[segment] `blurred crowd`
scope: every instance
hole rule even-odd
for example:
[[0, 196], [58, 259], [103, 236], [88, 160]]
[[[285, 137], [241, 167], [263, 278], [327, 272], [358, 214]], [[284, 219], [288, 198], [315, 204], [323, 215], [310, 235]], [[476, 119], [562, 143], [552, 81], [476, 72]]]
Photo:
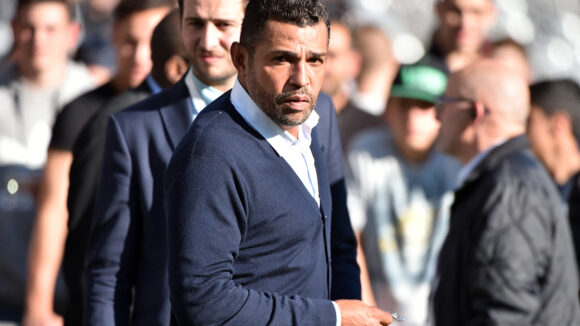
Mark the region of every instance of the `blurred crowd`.
[[[332, 23], [325, 79], [321, 90], [330, 96], [336, 109], [342, 146], [351, 222], [357, 238], [363, 302], [390, 311], [396, 311], [406, 318], [405, 325], [447, 324], [437, 314], [438, 302], [450, 302], [443, 292], [459, 290], [440, 286], [449, 280], [440, 277], [440, 270], [462, 278], [455, 264], [472, 267], [469, 263], [439, 258], [443, 248], [447, 258], [457, 252], [452, 240], [460, 238], [450, 220], [470, 217], [488, 209], [486, 198], [476, 202], [474, 211], [459, 215], [465, 208], [458, 199], [466, 178], [461, 172], [479, 150], [462, 145], [480, 132], [477, 128], [461, 130], [442, 129], [444, 122], [457, 127], [482, 121], [503, 105], [521, 107], [518, 118], [535, 157], [542, 165], [559, 197], [543, 194], [537, 197], [565, 219], [566, 231], [580, 256], [580, 94], [576, 70], [547, 79], [537, 72], [537, 54], [530, 65], [529, 45], [516, 38], [497, 37], [497, 25], [506, 26], [496, 0], [441, 0], [428, 4], [435, 23], [407, 15], [396, 18], [396, 1], [384, 1], [392, 23], [379, 24], [373, 14], [367, 19], [359, 12], [365, 1], [326, 0]], [[93, 250], [89, 238], [91, 223], [84, 222], [93, 212], [100, 163], [105, 147], [105, 130], [109, 116], [178, 82], [195, 63], [180, 35], [181, 20], [176, 1], [148, 0], [146, 5], [135, 5], [136, 0], [3, 0], [0, 4], [0, 249], [0, 324], [61, 325], [65, 315], [70, 325], [81, 325], [86, 253]], [[403, 49], [413, 43], [395, 43], [394, 23], [411, 24], [430, 26], [423, 53]], [[495, 98], [481, 107], [474, 104], [468, 120], [450, 117], [451, 107], [479, 98]], [[498, 67], [476, 67], [467, 78], [460, 73], [484, 60], [493, 60], [512, 73], [508, 79]], [[566, 247], [552, 258], [576, 271], [571, 285], [578, 285], [575, 260], [564, 263]], [[513, 136], [504, 129], [495, 130], [492, 149]], [[478, 90], [471, 91], [471, 84], [502, 88], [488, 97]], [[207, 104], [220, 95], [212, 88], [205, 88], [200, 97]], [[488, 69], [498, 77], [493, 82], [477, 69]], [[525, 81], [526, 90], [517, 89], [517, 77]], [[527, 210], [525, 202], [505, 210]], [[514, 166], [516, 170], [527, 168], [526, 162]], [[482, 259], [473, 264], [495, 264]], [[463, 95], [469, 87], [473, 99]]]

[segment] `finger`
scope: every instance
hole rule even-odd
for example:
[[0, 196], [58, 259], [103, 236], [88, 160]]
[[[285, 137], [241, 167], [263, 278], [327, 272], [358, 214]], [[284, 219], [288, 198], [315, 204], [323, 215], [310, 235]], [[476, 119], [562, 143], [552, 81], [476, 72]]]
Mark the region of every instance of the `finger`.
[[373, 307], [371, 311], [371, 316], [375, 319], [382, 325], [387, 325], [391, 324], [393, 320], [391, 314], [382, 310], [378, 309], [380, 308]]

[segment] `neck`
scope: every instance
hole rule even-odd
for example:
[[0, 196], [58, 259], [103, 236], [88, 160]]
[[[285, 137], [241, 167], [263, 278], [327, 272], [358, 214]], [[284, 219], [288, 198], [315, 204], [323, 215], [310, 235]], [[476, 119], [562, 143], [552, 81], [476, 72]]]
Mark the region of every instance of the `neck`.
[[52, 65], [49, 69], [42, 71], [33, 69], [27, 64], [20, 65], [19, 70], [20, 75], [33, 87], [38, 88], [55, 88], [61, 85], [64, 79], [66, 68], [66, 61], [62, 64], [56, 64]]
[[116, 75], [111, 81], [113, 88], [118, 92], [122, 92], [130, 88], [131, 86], [128, 79], [120, 75]]
[[[237, 77], [237, 75], [234, 75], [234, 76], [219, 82], [211, 84], [207, 83], [206, 84], [222, 92], [226, 92], [232, 88]], [[203, 80], [201, 81], [205, 83]]]
[[343, 92], [339, 91], [331, 97], [336, 110], [337, 114], [341, 112], [346, 106], [349, 100], [348, 96]]

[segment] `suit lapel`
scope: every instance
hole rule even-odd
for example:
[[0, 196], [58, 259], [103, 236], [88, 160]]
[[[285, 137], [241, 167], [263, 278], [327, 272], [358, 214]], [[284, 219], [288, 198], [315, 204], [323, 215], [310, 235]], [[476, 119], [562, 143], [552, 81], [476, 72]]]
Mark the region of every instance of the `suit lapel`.
[[193, 105], [185, 82], [183, 79], [167, 91], [165, 95], [169, 98], [168, 104], [159, 109], [165, 129], [169, 137], [172, 148], [173, 151], [181, 140], [190, 124], [192, 119]]

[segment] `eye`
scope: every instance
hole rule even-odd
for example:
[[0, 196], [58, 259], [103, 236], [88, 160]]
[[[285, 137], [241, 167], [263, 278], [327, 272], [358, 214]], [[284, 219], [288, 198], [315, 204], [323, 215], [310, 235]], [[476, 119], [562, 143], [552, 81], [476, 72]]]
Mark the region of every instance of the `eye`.
[[206, 23], [202, 20], [196, 20], [192, 19], [187, 21], [187, 25], [196, 28], [203, 28], [205, 24]]
[[231, 24], [226, 22], [218, 22], [215, 24], [217, 28], [222, 29], [222, 30], [227, 28], [231, 26]]
[[309, 59], [308, 62], [315, 65], [319, 65], [324, 63], [326, 61], [321, 57], [313, 57]]
[[275, 62], [279, 63], [283, 63], [288, 61], [286, 56], [277, 56], [272, 59]]

